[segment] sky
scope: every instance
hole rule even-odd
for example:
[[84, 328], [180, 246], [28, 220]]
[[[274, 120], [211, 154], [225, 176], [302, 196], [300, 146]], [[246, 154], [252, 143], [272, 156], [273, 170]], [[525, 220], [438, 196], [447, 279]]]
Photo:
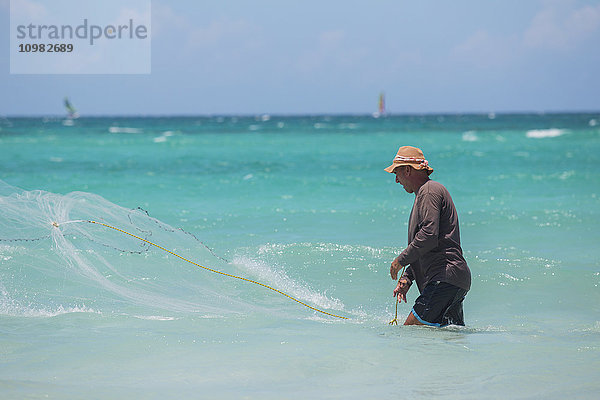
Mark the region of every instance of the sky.
[[[451, 1], [355, 0], [215, 0], [151, 0], [151, 70], [150, 74], [106, 75], [50, 74], [24, 75], [10, 74], [10, 0], [0, 1], [0, 115], [64, 115], [63, 98], [68, 96], [81, 115], [225, 115], [368, 114], [376, 111], [379, 92], [385, 92], [388, 112], [400, 114], [425, 113], [552, 112], [599, 111], [600, 105], [600, 0], [457, 0]], [[36, 0], [12, 0], [35, 4]], [[78, 2], [85, 12], [85, 2]]]

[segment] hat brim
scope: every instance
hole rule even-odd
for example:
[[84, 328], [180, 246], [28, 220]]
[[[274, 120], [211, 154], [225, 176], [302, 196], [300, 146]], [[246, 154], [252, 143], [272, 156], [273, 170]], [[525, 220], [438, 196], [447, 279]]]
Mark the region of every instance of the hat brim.
[[428, 175], [429, 175], [434, 171], [433, 168], [432, 168], [428, 166], [424, 167], [424, 166], [407, 163], [395, 163], [384, 169], [386, 172], [393, 173], [396, 168], [400, 166], [410, 166], [415, 169], [417, 170], [421, 170], [425, 169]]

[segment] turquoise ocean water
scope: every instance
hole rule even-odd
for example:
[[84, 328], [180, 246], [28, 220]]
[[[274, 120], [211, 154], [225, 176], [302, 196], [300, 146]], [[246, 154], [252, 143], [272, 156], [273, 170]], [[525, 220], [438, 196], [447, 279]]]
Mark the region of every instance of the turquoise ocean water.
[[[230, 399], [499, 398], [598, 398], [600, 361], [600, 113], [583, 114], [372, 116], [144, 117], [79, 118], [69, 125], [61, 118], [3, 118], [0, 123], [0, 395], [4, 399], [49, 398], [61, 399], [200, 398]], [[388, 264], [406, 245], [408, 216], [414, 199], [384, 171], [401, 144], [421, 147], [435, 171], [432, 177], [448, 187], [460, 215], [463, 251], [473, 273], [473, 286], [465, 302], [466, 327], [438, 329], [387, 325], [395, 312]], [[201, 265], [268, 285], [316, 308], [348, 318], [344, 320], [317, 312], [264, 287], [207, 271], [127, 235], [84, 220], [107, 223], [156, 243]], [[398, 310], [403, 321], [418, 293], [414, 287]]]

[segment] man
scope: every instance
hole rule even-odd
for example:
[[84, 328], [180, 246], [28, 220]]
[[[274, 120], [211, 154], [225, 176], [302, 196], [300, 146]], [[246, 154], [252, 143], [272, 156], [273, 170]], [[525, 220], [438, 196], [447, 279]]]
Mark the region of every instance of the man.
[[396, 174], [396, 182], [402, 184], [407, 193], [415, 193], [415, 201], [410, 215], [408, 231], [408, 246], [391, 264], [390, 273], [393, 280], [397, 279], [398, 272], [406, 267], [405, 271], [393, 292], [399, 302], [406, 301], [406, 294], [413, 282], [417, 283], [420, 294], [406, 320], [404, 325], [427, 325], [439, 327], [449, 325], [464, 325], [463, 309], [462, 304], [471, 284], [471, 273], [463, 256], [460, 241], [458, 216], [450, 194], [444, 186], [437, 182], [430, 180], [429, 176], [433, 171], [420, 149], [408, 145], [399, 148], [391, 166], [384, 170]]

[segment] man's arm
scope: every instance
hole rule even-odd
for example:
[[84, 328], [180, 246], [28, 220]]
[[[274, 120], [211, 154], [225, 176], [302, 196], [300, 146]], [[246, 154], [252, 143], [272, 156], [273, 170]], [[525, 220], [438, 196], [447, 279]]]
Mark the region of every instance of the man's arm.
[[[398, 272], [404, 267], [399, 261], [400, 256], [399, 258], [398, 256], [392, 263], [390, 269], [390, 274], [392, 279], [396, 280], [397, 278]], [[409, 267], [406, 267], [402, 277], [407, 279], [410, 285], [414, 279], [414, 275], [411, 266], [407, 266]]]
[[394, 261], [402, 265], [408, 265], [416, 261], [422, 256], [438, 246], [439, 226], [439, 222], [442, 198], [438, 195], [429, 193], [424, 195], [419, 207], [419, 211], [421, 218], [419, 225], [420, 227], [412, 241], [402, 253]]

